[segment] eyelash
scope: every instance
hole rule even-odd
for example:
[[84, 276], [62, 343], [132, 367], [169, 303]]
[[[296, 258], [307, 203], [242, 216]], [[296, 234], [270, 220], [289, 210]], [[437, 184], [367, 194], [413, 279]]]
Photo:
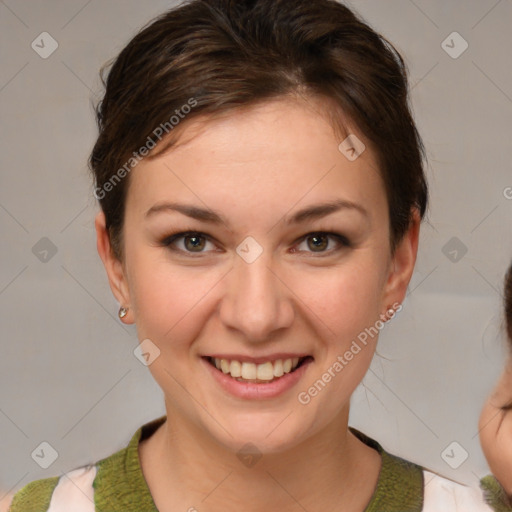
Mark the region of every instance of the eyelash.
[[[196, 252], [179, 249], [172, 246], [176, 241], [190, 237], [198, 237], [203, 238], [207, 241], [213, 243], [211, 237], [205, 233], [191, 230], [187, 230], [172, 234], [167, 236], [161, 241], [161, 245], [173, 251], [184, 253], [193, 257], [201, 255], [209, 251], [200, 251]], [[329, 255], [342, 249], [351, 247], [351, 243], [346, 236], [340, 234], [335, 232], [323, 231], [315, 231], [307, 234], [300, 238], [294, 245], [299, 245], [310, 237], [319, 236], [324, 236], [335, 241], [339, 245], [336, 248], [325, 251], [321, 251], [317, 252], [313, 251], [305, 251], [313, 255], [317, 255], [321, 257], [323, 255]], [[297, 253], [301, 251], [293, 251]]]

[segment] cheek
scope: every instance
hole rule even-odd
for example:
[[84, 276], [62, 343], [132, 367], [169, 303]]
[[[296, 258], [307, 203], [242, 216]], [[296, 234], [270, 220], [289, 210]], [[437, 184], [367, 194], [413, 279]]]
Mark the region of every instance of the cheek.
[[383, 269], [375, 268], [375, 264], [369, 266], [363, 260], [356, 264], [348, 264], [337, 268], [302, 274], [300, 278], [296, 277], [293, 289], [306, 307], [305, 311], [310, 311], [309, 316], [319, 324], [323, 324], [324, 328], [337, 343], [343, 344], [359, 334], [362, 330], [375, 324], [381, 312], [381, 299], [383, 288]]
[[205, 306], [216, 285], [222, 277], [223, 273], [218, 270], [202, 272], [197, 268], [172, 266], [164, 256], [156, 258], [147, 258], [143, 253], [134, 255], [130, 272], [131, 280], [130, 285], [131, 297], [136, 319], [136, 323], [139, 339], [149, 338], [163, 350], [176, 349], [180, 343], [185, 344], [198, 335], [203, 325], [202, 316], [206, 315]]
[[384, 281], [383, 269], [376, 265], [365, 264], [362, 258], [357, 265], [347, 265], [337, 270], [311, 276], [302, 281], [301, 288], [297, 295], [304, 297], [305, 310], [314, 326], [317, 335], [318, 363], [298, 398], [301, 404], [312, 403], [319, 419], [336, 415], [348, 402], [352, 394], [367, 372], [374, 354], [379, 332], [385, 326], [380, 319], [382, 290]]

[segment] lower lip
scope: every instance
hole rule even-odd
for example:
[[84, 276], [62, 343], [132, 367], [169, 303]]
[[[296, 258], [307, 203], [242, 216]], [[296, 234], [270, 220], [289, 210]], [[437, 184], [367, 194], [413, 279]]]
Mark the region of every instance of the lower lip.
[[210, 372], [213, 377], [225, 391], [236, 397], [246, 399], [267, 399], [276, 397], [291, 389], [302, 377], [312, 361], [310, 360], [305, 361], [301, 366], [294, 371], [283, 375], [283, 376], [271, 382], [265, 383], [240, 382], [217, 369], [205, 359], [202, 357], [202, 361]]

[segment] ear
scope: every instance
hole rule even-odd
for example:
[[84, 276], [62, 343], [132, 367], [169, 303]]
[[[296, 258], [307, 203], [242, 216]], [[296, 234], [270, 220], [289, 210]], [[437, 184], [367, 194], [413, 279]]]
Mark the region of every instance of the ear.
[[396, 247], [390, 263], [388, 278], [385, 287], [383, 299], [383, 307], [387, 308], [395, 304], [401, 304], [405, 297], [407, 290], [414, 268], [416, 260], [419, 238], [420, 225], [421, 219], [417, 209], [413, 209], [411, 222], [408, 230]]
[[106, 227], [106, 220], [102, 211], [96, 215], [95, 224], [97, 239], [97, 249], [100, 257], [105, 267], [109, 281], [110, 287], [115, 297], [122, 307], [129, 308], [128, 313], [121, 321], [128, 324], [134, 323], [133, 314], [130, 304], [130, 297], [128, 283], [126, 278], [126, 274], [123, 263], [115, 256], [112, 250], [109, 233]]

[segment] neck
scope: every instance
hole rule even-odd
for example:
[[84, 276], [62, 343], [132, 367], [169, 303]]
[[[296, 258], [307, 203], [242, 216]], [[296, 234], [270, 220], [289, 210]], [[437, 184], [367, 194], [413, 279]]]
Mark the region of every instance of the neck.
[[324, 507], [339, 511], [363, 511], [370, 499], [377, 484], [381, 461], [378, 453], [360, 441], [348, 431], [348, 406], [327, 427], [311, 436], [301, 444], [279, 454], [265, 454], [258, 458], [241, 460], [233, 451], [227, 449], [193, 425], [183, 423], [177, 412], [167, 409], [167, 421], [147, 440], [141, 443], [139, 449], [142, 469], [157, 508], [163, 512], [170, 510], [205, 510], [229, 512], [242, 509], [248, 512], [266, 510], [319, 510]]

